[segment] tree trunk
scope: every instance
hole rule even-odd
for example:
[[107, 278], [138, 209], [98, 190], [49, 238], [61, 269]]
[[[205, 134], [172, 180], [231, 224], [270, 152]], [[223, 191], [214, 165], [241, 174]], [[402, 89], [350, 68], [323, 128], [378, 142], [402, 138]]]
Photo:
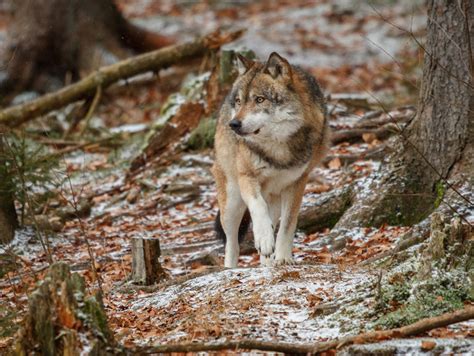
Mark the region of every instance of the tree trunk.
[[339, 229], [387, 223], [394, 225], [412, 225], [426, 218], [442, 201], [462, 215], [473, 207], [474, 153], [473, 145], [474, 137], [474, 85], [473, 74], [474, 64], [472, 48], [474, 48], [474, 4], [468, 0], [456, 1], [438, 0], [430, 0], [428, 6], [428, 28], [422, 84], [417, 114], [413, 120], [395, 142], [397, 148], [396, 152], [382, 169], [371, 177], [370, 185], [358, 189], [358, 195], [354, 200], [357, 204], [348, 209], [336, 225]]
[[128, 54], [126, 47], [141, 51], [155, 49], [171, 43], [170, 39], [146, 31], [128, 22], [120, 13], [112, 0], [15, 0], [16, 9], [14, 19], [7, 36], [7, 52], [2, 55], [6, 70], [6, 76], [0, 83], [0, 93], [15, 92], [29, 88], [44, 92], [63, 85], [66, 77], [75, 80], [86, 73], [105, 64], [110, 64], [111, 59], [124, 57]]
[[5, 161], [3, 138], [0, 133], [0, 244], [10, 242], [14, 237], [14, 232], [17, 225], [17, 217], [12, 194], [12, 187], [8, 172], [8, 168]]

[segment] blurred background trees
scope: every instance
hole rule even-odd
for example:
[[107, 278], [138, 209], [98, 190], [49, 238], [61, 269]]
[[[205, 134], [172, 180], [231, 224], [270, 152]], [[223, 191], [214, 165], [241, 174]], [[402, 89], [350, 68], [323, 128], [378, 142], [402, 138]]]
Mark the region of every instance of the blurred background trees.
[[145, 30], [132, 24], [123, 17], [112, 0], [17, 0], [12, 3], [14, 16], [7, 35], [6, 50], [3, 54], [3, 67], [6, 71], [0, 82], [0, 93], [10, 98], [16, 93], [28, 89], [44, 92], [56, 89], [77, 79], [94, 69], [130, 55], [132, 51], [141, 52], [159, 48], [172, 43], [171, 39]]

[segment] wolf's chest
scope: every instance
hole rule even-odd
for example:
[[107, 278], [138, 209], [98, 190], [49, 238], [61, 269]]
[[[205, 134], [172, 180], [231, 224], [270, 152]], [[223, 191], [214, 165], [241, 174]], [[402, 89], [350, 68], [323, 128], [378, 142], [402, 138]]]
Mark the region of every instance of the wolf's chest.
[[307, 164], [298, 167], [290, 169], [276, 169], [269, 167], [262, 168], [259, 173], [261, 173], [259, 179], [262, 185], [263, 190], [267, 193], [272, 194], [278, 194], [284, 189], [299, 179], [303, 174], [307, 168]]

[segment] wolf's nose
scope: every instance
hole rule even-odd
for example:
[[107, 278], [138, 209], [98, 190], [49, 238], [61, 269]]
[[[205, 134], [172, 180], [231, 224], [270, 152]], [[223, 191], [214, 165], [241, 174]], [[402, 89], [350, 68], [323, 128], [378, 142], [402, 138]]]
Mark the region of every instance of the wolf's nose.
[[241, 121], [240, 121], [236, 119], [232, 119], [229, 123], [229, 127], [230, 126], [232, 130], [236, 131], [240, 129], [242, 126], [242, 125]]

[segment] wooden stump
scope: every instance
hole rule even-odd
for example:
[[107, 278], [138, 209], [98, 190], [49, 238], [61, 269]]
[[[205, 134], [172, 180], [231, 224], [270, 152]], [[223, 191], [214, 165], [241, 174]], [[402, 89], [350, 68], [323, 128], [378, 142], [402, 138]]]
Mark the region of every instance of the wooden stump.
[[150, 238], [132, 238], [132, 281], [137, 284], [149, 285], [157, 283], [163, 278], [165, 274], [160, 264], [158, 259], [160, 255], [160, 245], [158, 239]]
[[90, 355], [99, 355], [121, 354], [107, 323], [107, 319], [102, 302], [100, 293], [93, 295], [86, 293], [86, 286], [84, 278], [76, 273], [71, 273], [68, 264], [61, 261], [52, 265], [43, 281], [29, 296], [28, 312], [16, 337], [16, 342], [12, 354], [20, 356], [27, 355], [78, 355], [83, 353]]

